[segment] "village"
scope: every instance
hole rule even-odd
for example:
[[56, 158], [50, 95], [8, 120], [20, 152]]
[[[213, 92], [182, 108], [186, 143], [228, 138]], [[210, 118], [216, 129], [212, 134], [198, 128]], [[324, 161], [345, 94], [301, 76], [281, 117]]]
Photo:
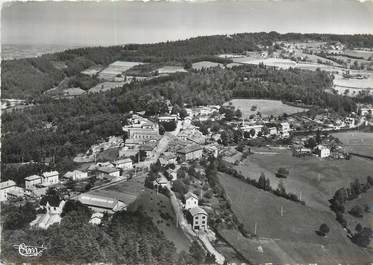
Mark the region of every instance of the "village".
[[[180, 113], [175, 113], [171, 104], [167, 102], [169, 112], [163, 115], [147, 117], [142, 113], [130, 113], [122, 126], [123, 136], [112, 136], [93, 146], [83, 154], [79, 154], [74, 160], [78, 166], [75, 170], [62, 174], [56, 171], [45, 172], [26, 177], [24, 185], [18, 186], [12, 179], [1, 183], [1, 202], [21, 204], [27, 201], [40, 202], [37, 218], [29, 225], [45, 229], [61, 221], [61, 214], [66, 201], [75, 200], [89, 207], [93, 212], [89, 223], [99, 226], [105, 213], [110, 214], [127, 209], [147, 187], [169, 196], [177, 219], [177, 226], [180, 226], [188, 238], [197, 238], [215, 258], [218, 264], [223, 264], [225, 258], [212, 246], [216, 236], [209, 226], [209, 214], [211, 210], [203, 204], [205, 196], [211, 188], [206, 183], [205, 169], [197, 163], [201, 160], [221, 156], [227, 160], [243, 150], [231, 148], [224, 139], [224, 128], [204, 128], [196, 126], [206, 123], [224, 121], [230, 129], [238, 134], [248, 146], [275, 146], [291, 150], [296, 157], [316, 156], [322, 159], [349, 159], [350, 155], [344, 148], [342, 143], [329, 133], [339, 131], [354, 130], [369, 124], [373, 107], [360, 105], [358, 110], [343, 117], [323, 110], [310, 114], [307, 110], [289, 115], [285, 113], [277, 117], [262, 115], [255, 105], [250, 106], [251, 115], [244, 119], [240, 110], [235, 108], [231, 103], [222, 106], [212, 105], [191, 108], [185, 107]], [[155, 174], [149, 174], [154, 164], [158, 167]], [[236, 165], [241, 161], [232, 159]]]

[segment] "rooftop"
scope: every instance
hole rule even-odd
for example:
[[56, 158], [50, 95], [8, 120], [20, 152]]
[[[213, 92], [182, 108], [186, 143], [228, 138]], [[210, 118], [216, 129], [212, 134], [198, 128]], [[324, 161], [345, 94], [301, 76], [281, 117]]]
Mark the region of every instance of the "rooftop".
[[3, 182], [0, 183], [0, 189], [4, 189], [10, 187], [17, 185], [16, 184], [14, 181], [10, 180]]
[[206, 211], [203, 209], [199, 207], [194, 207], [189, 210], [189, 211], [192, 216], [198, 215], [200, 214], [207, 215]]
[[119, 169], [114, 167], [98, 167], [96, 170], [101, 172], [109, 174], [115, 172], [119, 171]]
[[188, 192], [185, 196], [185, 198], [186, 200], [190, 198], [194, 198], [198, 200], [198, 196], [195, 194], [191, 192]]
[[193, 152], [200, 150], [202, 150], [202, 147], [198, 145], [192, 145], [190, 146], [189, 146], [182, 148], [177, 151], [177, 153], [185, 154]]
[[48, 172], [44, 172], [43, 171], [42, 176], [47, 178], [50, 177], [57, 175], [57, 177], [59, 173], [56, 171], [52, 171]]
[[30, 176], [25, 178], [25, 181], [31, 181], [39, 179], [41, 179], [41, 176], [36, 175], [32, 175]]
[[88, 205], [96, 207], [109, 209], [113, 209], [118, 202], [118, 200], [113, 198], [108, 197], [93, 193], [94, 192], [90, 192], [86, 193], [80, 194], [78, 198], [80, 202], [86, 205]]

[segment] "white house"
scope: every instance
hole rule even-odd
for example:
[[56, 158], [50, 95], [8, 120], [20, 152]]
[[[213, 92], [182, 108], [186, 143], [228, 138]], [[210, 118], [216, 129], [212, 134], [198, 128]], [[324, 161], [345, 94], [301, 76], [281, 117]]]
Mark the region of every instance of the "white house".
[[16, 186], [16, 183], [14, 181], [10, 180], [8, 180], [0, 183], [0, 201], [6, 201], [8, 198], [8, 192], [12, 191]]
[[287, 131], [287, 134], [290, 130], [290, 126], [288, 122], [282, 122], [280, 125], [281, 131], [282, 133], [286, 133]]
[[115, 167], [120, 168], [124, 170], [132, 169], [133, 168], [133, 164], [131, 159], [129, 158], [124, 158], [126, 159], [122, 159], [114, 161], [113, 164]]
[[42, 185], [47, 186], [53, 185], [59, 183], [59, 173], [56, 171], [49, 171], [51, 172], [46, 172], [42, 173]]
[[185, 196], [185, 209], [188, 210], [195, 207], [198, 207], [198, 196], [195, 194], [191, 192], [188, 192]]
[[87, 172], [83, 172], [79, 170], [73, 170], [75, 171], [70, 171], [65, 174], [64, 177], [70, 179], [74, 180], [74, 181], [88, 178], [88, 174]]
[[34, 188], [35, 185], [42, 184], [42, 177], [37, 175], [32, 175], [30, 176], [25, 178], [25, 188], [29, 190]]
[[320, 158], [324, 158], [329, 157], [331, 153], [329, 148], [325, 146], [321, 145], [319, 145], [315, 148], [317, 148], [317, 154], [318, 154]]

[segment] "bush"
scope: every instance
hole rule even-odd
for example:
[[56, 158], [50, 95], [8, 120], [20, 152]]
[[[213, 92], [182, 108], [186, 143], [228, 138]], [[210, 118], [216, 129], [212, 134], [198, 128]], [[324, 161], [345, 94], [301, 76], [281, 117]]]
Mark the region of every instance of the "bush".
[[360, 218], [363, 217], [363, 210], [361, 206], [357, 205], [353, 207], [349, 212], [352, 216]]
[[330, 230], [327, 224], [324, 223], [320, 225], [319, 231], [320, 235], [325, 236], [326, 236], [327, 232], [328, 234]]

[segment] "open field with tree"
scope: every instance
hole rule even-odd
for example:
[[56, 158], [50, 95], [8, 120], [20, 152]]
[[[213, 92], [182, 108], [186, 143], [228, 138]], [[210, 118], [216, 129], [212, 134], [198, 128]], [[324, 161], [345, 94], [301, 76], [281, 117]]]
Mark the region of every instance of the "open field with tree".
[[300, 108], [287, 105], [278, 100], [254, 99], [232, 99], [228, 104], [232, 103], [232, 106], [241, 110], [242, 115], [246, 120], [250, 115], [254, 115], [260, 112], [264, 118], [271, 115], [276, 116], [280, 116], [284, 114], [284, 113], [288, 114], [292, 114], [300, 112], [307, 111], [307, 109]]
[[[276, 261], [293, 260], [297, 262], [313, 262], [321, 264], [335, 264], [336, 261], [345, 261], [348, 256], [351, 260], [351, 264], [364, 264], [371, 260], [367, 254], [352, 243], [346, 236], [345, 232], [340, 225], [336, 222], [333, 214], [318, 210], [275, 196], [268, 192], [260, 190], [226, 174], [219, 173], [218, 178], [226, 193], [230, 201], [232, 209], [240, 222], [242, 222], [246, 230], [254, 234], [256, 222], [257, 226], [257, 236], [265, 241], [271, 242], [263, 245], [265, 253], [272, 252], [270, 256], [277, 257]], [[254, 241], [243, 238], [238, 235], [227, 235], [227, 238], [237, 251], [250, 259], [250, 253], [254, 253], [258, 244], [253, 244]], [[331, 229], [326, 237], [320, 236], [316, 233], [323, 222]], [[325, 257], [330, 257], [330, 260], [325, 260]], [[261, 260], [263, 263], [263, 255]], [[358, 256], [360, 260], [356, 260]]]
[[275, 149], [271, 150], [276, 154], [255, 154], [248, 156], [248, 158], [235, 167], [243, 176], [254, 179], [259, 179], [261, 173], [263, 172], [270, 181], [272, 187], [276, 188], [281, 180], [276, 175], [277, 170], [282, 167], [288, 169], [289, 173], [288, 178], [282, 178], [281, 181], [287, 191], [295, 194], [299, 197], [301, 192], [302, 200], [305, 201], [307, 206], [322, 210], [329, 211], [329, 204], [328, 200], [332, 197], [337, 189], [346, 186], [356, 178], [364, 182], [367, 176], [371, 175], [373, 171], [373, 161], [356, 157], [353, 157], [349, 160], [322, 160], [316, 157], [310, 157], [305, 159], [294, 157], [289, 150], [283, 150]]
[[349, 152], [355, 153], [367, 156], [373, 157], [373, 133], [363, 132], [354, 131], [352, 132], [342, 132], [333, 134], [333, 136], [337, 137], [345, 146]]

